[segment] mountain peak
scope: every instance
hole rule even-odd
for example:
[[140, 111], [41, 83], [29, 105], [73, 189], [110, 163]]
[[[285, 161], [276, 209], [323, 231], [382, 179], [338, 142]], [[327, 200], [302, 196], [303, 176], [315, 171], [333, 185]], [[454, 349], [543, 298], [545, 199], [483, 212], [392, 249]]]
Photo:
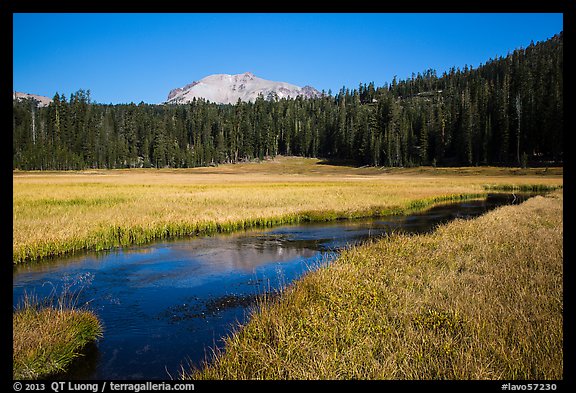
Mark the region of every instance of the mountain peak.
[[279, 99], [286, 98], [295, 98], [298, 96], [309, 98], [320, 97], [319, 91], [310, 86], [301, 87], [284, 82], [276, 82], [260, 78], [256, 76], [251, 72], [245, 72], [237, 75], [223, 74], [213, 74], [180, 88], [173, 89], [168, 93], [167, 103], [175, 103], [177, 104], [191, 102], [194, 98], [203, 98], [211, 102], [222, 104], [236, 104], [240, 98], [241, 101], [255, 101], [260, 94], [268, 100], [275, 96]]
[[20, 92], [13, 91], [13, 100], [19, 100], [29, 99], [34, 101], [38, 107], [44, 107], [49, 105], [52, 101], [53, 100], [48, 97], [47, 97], [39, 95]]

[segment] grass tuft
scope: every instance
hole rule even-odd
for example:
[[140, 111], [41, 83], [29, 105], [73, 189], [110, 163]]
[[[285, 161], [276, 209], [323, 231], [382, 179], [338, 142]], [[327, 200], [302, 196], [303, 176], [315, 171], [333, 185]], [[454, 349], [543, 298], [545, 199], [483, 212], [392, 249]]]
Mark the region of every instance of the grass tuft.
[[[55, 301], [53, 296], [40, 301], [35, 296], [25, 295], [13, 312], [13, 379], [43, 379], [66, 371], [67, 367], [77, 358], [82, 356], [82, 350], [86, 344], [102, 337], [102, 326], [96, 315], [90, 311], [77, 307], [79, 292], [71, 292], [74, 283], [64, 288], [62, 293]], [[82, 277], [79, 282], [86, 278]]]

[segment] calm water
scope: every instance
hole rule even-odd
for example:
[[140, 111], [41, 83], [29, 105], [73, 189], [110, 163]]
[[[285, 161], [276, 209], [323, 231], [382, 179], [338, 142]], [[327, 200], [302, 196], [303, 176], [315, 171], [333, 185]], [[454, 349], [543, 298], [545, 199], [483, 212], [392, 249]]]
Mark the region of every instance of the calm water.
[[436, 225], [453, 219], [474, 217], [503, 204], [518, 203], [529, 196], [494, 195], [482, 201], [469, 201], [434, 208], [424, 213], [405, 216], [394, 216], [373, 220], [355, 220], [281, 227], [174, 241], [167, 241], [103, 253], [88, 253], [70, 258], [15, 267], [13, 275], [13, 302], [16, 306], [24, 294], [33, 294], [40, 298], [58, 297], [63, 292], [72, 294], [77, 305], [86, 307], [96, 312], [104, 326], [104, 338], [86, 349], [86, 356], [78, 360], [68, 375], [62, 377], [68, 379], [164, 379], [177, 378], [181, 365], [198, 364], [210, 353], [210, 347], [221, 346], [221, 339], [232, 331], [238, 322], [245, 322], [256, 295], [281, 288], [316, 266], [333, 258], [340, 249], [393, 231], [424, 232], [432, 230]]

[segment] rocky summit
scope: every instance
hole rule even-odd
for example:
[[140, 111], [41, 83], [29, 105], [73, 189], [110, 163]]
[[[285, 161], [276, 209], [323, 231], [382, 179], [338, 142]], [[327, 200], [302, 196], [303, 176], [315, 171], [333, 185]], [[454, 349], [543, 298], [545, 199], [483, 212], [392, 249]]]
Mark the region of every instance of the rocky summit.
[[309, 86], [300, 87], [289, 83], [272, 81], [260, 78], [249, 72], [234, 75], [226, 74], [217, 74], [211, 75], [182, 87], [171, 90], [168, 95], [166, 103], [171, 103], [180, 104], [190, 102], [195, 98], [197, 99], [202, 98], [208, 101], [220, 104], [236, 104], [239, 100], [247, 102], [253, 102], [260, 94], [265, 99], [272, 100], [270, 99], [295, 98], [299, 96], [306, 98], [320, 97], [321, 93], [313, 87]]
[[35, 102], [38, 107], [44, 107], [49, 105], [52, 101], [53, 100], [48, 97], [47, 97], [39, 95], [20, 92], [15, 92], [14, 90], [13, 95], [13, 100], [23, 100], [27, 99], [32, 100]]

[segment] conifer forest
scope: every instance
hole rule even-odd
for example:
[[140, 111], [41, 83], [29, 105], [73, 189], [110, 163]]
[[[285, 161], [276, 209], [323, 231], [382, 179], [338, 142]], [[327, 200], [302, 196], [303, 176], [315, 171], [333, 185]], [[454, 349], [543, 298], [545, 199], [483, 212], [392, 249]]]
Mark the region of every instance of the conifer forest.
[[370, 166], [473, 166], [477, 165], [526, 166], [563, 164], [563, 34], [559, 33], [547, 41], [534, 43], [476, 67], [453, 68], [441, 75], [431, 68], [402, 80], [395, 78], [384, 86], [362, 83], [355, 88], [344, 87], [338, 92], [324, 92], [323, 96], [316, 99], [260, 97], [254, 102], [239, 102], [235, 105], [220, 105], [200, 99], [187, 104], [106, 104], [92, 102], [89, 90], [80, 90], [67, 97], [56, 92], [50, 105], [41, 108], [32, 100], [13, 101], [13, 169], [30, 170], [63, 170], [97, 168], [169, 167], [173, 168], [206, 166], [247, 161], [280, 155], [315, 157]]

